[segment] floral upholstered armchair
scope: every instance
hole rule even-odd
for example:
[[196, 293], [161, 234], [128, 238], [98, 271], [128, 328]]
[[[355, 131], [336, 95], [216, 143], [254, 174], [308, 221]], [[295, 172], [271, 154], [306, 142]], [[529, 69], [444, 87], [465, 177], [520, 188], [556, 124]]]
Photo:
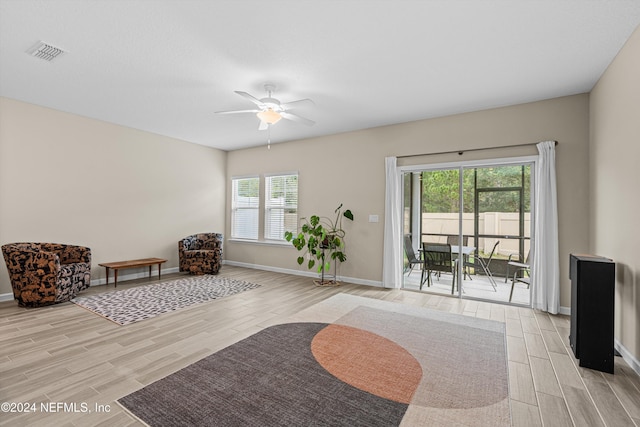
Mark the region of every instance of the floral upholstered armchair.
[[20, 306], [35, 307], [53, 304], [68, 301], [81, 291], [89, 287], [91, 276], [91, 249], [81, 246], [51, 243], [14, 243], [2, 245], [2, 250], [9, 274], [14, 296]]
[[179, 271], [187, 271], [192, 274], [217, 274], [221, 266], [222, 261], [223, 243], [223, 234], [217, 233], [200, 233], [183, 238], [178, 242], [179, 262]]

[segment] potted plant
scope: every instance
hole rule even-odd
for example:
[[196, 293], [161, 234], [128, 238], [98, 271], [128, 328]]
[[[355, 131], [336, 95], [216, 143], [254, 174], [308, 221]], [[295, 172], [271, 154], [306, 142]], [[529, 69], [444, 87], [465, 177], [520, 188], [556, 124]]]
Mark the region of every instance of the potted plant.
[[336, 278], [336, 269], [332, 280], [325, 281], [325, 272], [329, 272], [333, 260], [337, 270], [337, 262], [345, 262], [347, 258], [344, 249], [344, 238], [346, 233], [342, 227], [342, 217], [353, 221], [354, 215], [349, 209], [342, 211], [343, 203], [335, 209], [335, 219], [313, 215], [308, 218], [300, 218], [304, 221], [300, 233], [296, 236], [290, 231], [285, 232], [285, 239], [293, 244], [298, 251], [305, 251], [296, 261], [301, 265], [305, 262], [305, 256], [309, 258], [307, 264], [308, 270], [317, 266], [317, 270], [321, 277], [320, 282], [315, 282], [321, 286], [334, 286], [338, 284]]

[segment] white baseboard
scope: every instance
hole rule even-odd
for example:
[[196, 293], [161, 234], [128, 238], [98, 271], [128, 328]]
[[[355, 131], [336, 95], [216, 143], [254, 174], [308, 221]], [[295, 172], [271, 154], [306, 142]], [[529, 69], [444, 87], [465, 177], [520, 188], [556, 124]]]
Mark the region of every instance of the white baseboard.
[[[318, 274], [311, 271], [305, 271], [281, 268], [240, 262], [223, 260], [223, 265], [231, 265], [235, 266], [262, 270], [314, 278], [318, 278]], [[382, 287], [382, 282], [363, 279], [339, 276], [338, 280], [351, 283], [378, 287]], [[118, 276], [118, 282], [123, 281], [149, 277], [148, 270]], [[89, 286], [100, 286], [106, 284], [106, 278], [92, 279]], [[14, 299], [12, 293], [0, 294], [0, 302], [5, 301], [9, 301]], [[174, 273], [179, 271], [179, 267], [174, 267], [161, 270], [163, 274], [168, 273]], [[109, 281], [110, 285], [114, 283], [113, 275], [110, 275]], [[153, 277], [154, 272], [151, 273]]]
[[571, 312], [571, 308], [569, 307], [563, 307], [561, 306], [559, 310], [559, 314], [570, 316]]
[[[296, 270], [255, 264], [224, 260], [222, 265], [228, 265], [274, 272], [301, 276], [315, 278], [319, 277], [318, 273], [310, 271]], [[379, 287], [383, 287], [382, 282], [364, 279], [343, 276], [339, 276], [336, 278], [340, 281], [356, 284]]]
[[633, 356], [617, 339], [614, 339], [614, 348], [619, 352], [622, 357], [633, 370], [640, 376], [640, 361]]

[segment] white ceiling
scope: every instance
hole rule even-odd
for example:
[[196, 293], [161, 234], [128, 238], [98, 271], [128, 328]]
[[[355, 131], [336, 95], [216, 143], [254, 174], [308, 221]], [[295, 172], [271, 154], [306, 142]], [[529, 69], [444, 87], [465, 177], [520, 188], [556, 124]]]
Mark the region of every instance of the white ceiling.
[[[259, 98], [266, 96], [263, 87], [267, 82], [277, 85], [275, 96], [284, 102], [310, 97], [317, 104], [294, 111], [317, 122], [313, 127], [283, 120], [272, 127], [271, 139], [275, 143], [588, 92], [640, 22], [640, 1], [636, 0], [326, 0], [322, 1], [282, 0], [0, 0], [0, 95], [11, 98], [225, 150], [266, 144], [267, 132], [257, 130], [258, 120], [253, 114], [215, 115], [215, 111], [254, 107], [233, 90], [246, 91]], [[24, 52], [40, 40], [66, 50], [66, 54], [49, 63]]]

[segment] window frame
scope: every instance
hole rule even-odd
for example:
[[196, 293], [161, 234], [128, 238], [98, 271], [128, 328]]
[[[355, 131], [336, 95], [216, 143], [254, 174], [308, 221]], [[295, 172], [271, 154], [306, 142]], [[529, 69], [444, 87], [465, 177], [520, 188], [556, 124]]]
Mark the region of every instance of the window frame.
[[[260, 234], [260, 213], [261, 195], [260, 188], [261, 180], [259, 175], [248, 175], [246, 176], [242, 176], [232, 177], [231, 181], [231, 228], [230, 233], [232, 239], [251, 241], [258, 241]], [[245, 180], [257, 180], [257, 195], [254, 197], [258, 200], [253, 207], [253, 201], [249, 201], [250, 206], [238, 206], [238, 192], [237, 183]], [[239, 226], [237, 222], [239, 213], [243, 211], [255, 211], [255, 214], [249, 215], [250, 217], [249, 225], [253, 225], [254, 230], [249, 230], [252, 232], [250, 236], [246, 233], [239, 233]]]
[[[297, 171], [295, 172], [284, 172], [268, 174], [264, 174], [263, 227], [263, 238], [265, 241], [286, 242], [283, 234], [287, 231], [291, 231], [297, 234], [298, 228], [299, 182], [299, 175]], [[285, 182], [283, 188], [284, 194], [284, 204], [273, 203], [272, 195], [273, 181], [274, 178], [284, 178]], [[288, 203], [286, 181], [287, 177], [295, 177], [295, 204]], [[273, 212], [282, 211], [279, 237], [273, 234]], [[287, 228], [287, 220], [291, 221], [293, 219], [295, 223]]]

